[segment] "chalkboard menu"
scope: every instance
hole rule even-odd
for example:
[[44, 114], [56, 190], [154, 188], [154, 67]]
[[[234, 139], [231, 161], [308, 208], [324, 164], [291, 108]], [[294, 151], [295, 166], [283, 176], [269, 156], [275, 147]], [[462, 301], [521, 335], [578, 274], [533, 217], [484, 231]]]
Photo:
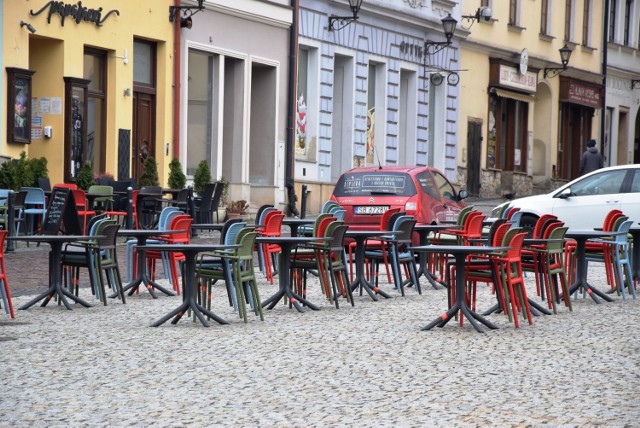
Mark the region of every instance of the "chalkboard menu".
[[73, 194], [69, 188], [54, 188], [49, 198], [47, 212], [42, 229], [43, 234], [58, 234], [60, 233], [81, 235], [81, 230], [78, 215]]

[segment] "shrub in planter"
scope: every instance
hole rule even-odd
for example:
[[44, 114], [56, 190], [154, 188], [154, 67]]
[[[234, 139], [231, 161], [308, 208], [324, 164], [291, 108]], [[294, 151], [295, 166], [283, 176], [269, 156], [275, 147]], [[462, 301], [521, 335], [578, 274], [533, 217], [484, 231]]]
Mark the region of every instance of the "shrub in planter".
[[39, 158], [34, 158], [29, 160], [32, 177], [33, 181], [30, 185], [31, 186], [37, 187], [38, 183], [37, 182], [38, 178], [43, 177], [48, 177], [48, 169], [47, 165], [48, 161], [44, 156]]
[[210, 169], [208, 163], [203, 159], [198, 165], [196, 171], [194, 175], [194, 189], [197, 193], [201, 194], [204, 190], [204, 188], [207, 184], [211, 182], [211, 174]]
[[143, 173], [139, 181], [139, 186], [159, 186], [159, 180], [158, 175], [157, 162], [154, 157], [149, 156], [145, 161], [143, 167]]
[[93, 169], [90, 162], [85, 162], [80, 169], [76, 177], [76, 184], [79, 188], [83, 190], [88, 191], [89, 187], [95, 184], [93, 173]]
[[175, 189], [184, 189], [186, 185], [186, 177], [182, 169], [181, 163], [177, 158], [173, 158], [169, 165], [169, 173], [168, 184], [170, 188]]

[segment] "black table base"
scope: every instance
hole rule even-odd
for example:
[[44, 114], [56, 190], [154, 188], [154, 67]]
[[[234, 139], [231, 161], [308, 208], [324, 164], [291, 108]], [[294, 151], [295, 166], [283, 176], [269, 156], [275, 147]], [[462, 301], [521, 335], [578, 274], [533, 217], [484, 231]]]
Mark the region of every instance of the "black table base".
[[356, 241], [355, 263], [356, 267], [356, 275], [354, 280], [351, 284], [351, 288], [352, 292], [360, 289], [360, 293], [362, 296], [362, 290], [366, 291], [369, 296], [375, 301], [378, 301], [378, 295], [388, 299], [392, 297], [378, 287], [376, 287], [367, 280], [365, 274], [365, 241], [370, 238], [370, 236], [362, 235], [353, 235], [349, 234], [348, 236]]

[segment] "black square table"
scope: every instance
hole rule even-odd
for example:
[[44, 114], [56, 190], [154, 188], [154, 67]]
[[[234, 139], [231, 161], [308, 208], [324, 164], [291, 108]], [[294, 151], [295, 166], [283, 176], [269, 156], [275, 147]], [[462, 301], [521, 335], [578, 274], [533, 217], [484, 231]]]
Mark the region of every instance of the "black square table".
[[185, 258], [183, 273], [183, 301], [178, 307], [151, 325], [153, 327], [157, 327], [173, 317], [172, 324], [176, 324], [190, 308], [205, 327], [210, 327], [209, 322], [204, 318], [204, 314], [221, 324], [228, 324], [228, 322], [201, 305], [196, 300], [196, 292], [197, 288], [196, 279], [196, 257], [199, 252], [210, 252], [238, 248], [240, 245], [200, 244], [149, 244], [151, 245], [137, 246], [138, 250], [144, 251], [148, 250], [174, 252], [179, 252], [184, 254]]
[[51, 248], [49, 255], [49, 287], [47, 290], [19, 308], [19, 310], [25, 310], [43, 299], [42, 307], [46, 306], [52, 298], [57, 294], [62, 302], [68, 310], [72, 310], [67, 298], [85, 307], [91, 307], [92, 305], [64, 288], [61, 283], [62, 275], [61, 269], [63, 244], [73, 242], [94, 240], [99, 236], [64, 235], [33, 235], [29, 236], [15, 236], [5, 238], [8, 240], [15, 240], [38, 243], [43, 242], [48, 243]]
[[435, 326], [442, 327], [448, 323], [459, 311], [466, 317], [475, 329], [479, 332], [484, 332], [477, 321], [492, 329], [497, 329], [497, 326], [470, 308], [465, 299], [465, 288], [466, 278], [465, 261], [467, 256], [473, 254], [485, 254], [509, 250], [509, 246], [484, 246], [480, 245], [476, 246], [459, 245], [428, 245], [426, 246], [413, 247], [413, 252], [424, 252], [452, 254], [455, 258], [456, 267], [455, 290], [455, 301], [451, 307], [439, 317], [434, 320], [425, 326], [422, 330], [430, 330]]
[[365, 290], [370, 297], [375, 301], [378, 301], [377, 295], [380, 295], [387, 299], [392, 297], [378, 287], [374, 287], [366, 278], [365, 273], [365, 253], [366, 247], [365, 243], [367, 239], [378, 238], [393, 233], [392, 231], [372, 230], [347, 230], [344, 236], [354, 239], [356, 243], [355, 257], [356, 275], [354, 280], [351, 285], [352, 292], [354, 291], [359, 287]]
[[279, 300], [287, 297], [289, 301], [299, 312], [303, 311], [299, 303], [301, 303], [313, 310], [319, 310], [319, 308], [292, 290], [290, 282], [290, 262], [291, 250], [298, 245], [303, 244], [326, 241], [331, 238], [309, 237], [266, 236], [256, 238], [256, 244], [278, 244], [281, 248], [281, 252], [279, 256], [279, 264], [278, 268], [279, 282], [279, 290], [273, 295], [261, 303], [263, 308], [268, 305], [268, 309], [273, 309]]

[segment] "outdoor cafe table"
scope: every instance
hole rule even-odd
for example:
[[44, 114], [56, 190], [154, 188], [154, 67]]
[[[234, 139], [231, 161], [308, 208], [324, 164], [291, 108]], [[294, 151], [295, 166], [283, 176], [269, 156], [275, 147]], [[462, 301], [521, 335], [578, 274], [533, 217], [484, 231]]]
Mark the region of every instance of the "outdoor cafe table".
[[41, 306], [43, 307], [47, 305], [53, 296], [57, 294], [67, 309], [72, 310], [67, 298], [86, 307], [92, 307], [89, 303], [62, 287], [62, 274], [61, 269], [63, 244], [71, 242], [94, 240], [97, 236], [65, 235], [31, 235], [29, 236], [19, 236], [7, 237], [7, 240], [15, 240], [38, 243], [43, 242], [48, 243], [51, 248], [49, 255], [49, 287], [47, 290], [19, 308], [21, 310], [25, 310], [41, 300], [44, 300]]
[[221, 324], [228, 324], [228, 322], [201, 305], [196, 300], [197, 289], [196, 278], [196, 258], [198, 253], [233, 249], [240, 247], [238, 245], [206, 244], [152, 244], [137, 247], [139, 251], [151, 250], [156, 251], [179, 252], [185, 255], [185, 259], [183, 273], [183, 299], [181, 305], [151, 325], [153, 327], [157, 327], [173, 317], [172, 324], [176, 324], [190, 308], [205, 327], [210, 327], [209, 322], [205, 319], [204, 314]]
[[602, 238], [608, 238], [622, 234], [622, 232], [610, 231], [588, 230], [573, 230], [569, 229], [565, 236], [576, 241], [576, 282], [569, 287], [569, 294], [572, 294], [580, 288], [584, 288], [588, 295], [597, 303], [601, 303], [598, 296], [607, 301], [611, 302], [614, 300], [603, 292], [595, 288], [586, 281], [587, 273], [586, 246], [586, 242], [591, 239]]
[[299, 312], [304, 311], [300, 305], [299, 302], [313, 310], [319, 310], [319, 308], [293, 291], [290, 282], [290, 262], [291, 250], [298, 245], [329, 240], [331, 238], [309, 237], [266, 236], [260, 236], [256, 238], [256, 244], [276, 244], [280, 246], [281, 250], [278, 269], [279, 283], [279, 290], [269, 298], [262, 302], [262, 308], [268, 305], [268, 309], [272, 309], [282, 298], [287, 298]]
[[[446, 224], [417, 224], [414, 226], [414, 230], [418, 233], [420, 246], [424, 246], [428, 244], [428, 233], [454, 229], [460, 229], [461, 226]], [[418, 271], [417, 274], [418, 280], [421, 276], [425, 276], [434, 289], [439, 289], [441, 285], [446, 287], [447, 286], [444, 282], [439, 282], [439, 278], [427, 269], [427, 255], [425, 252], [421, 252], [418, 257], [419, 257]]]
[[465, 260], [468, 255], [475, 254], [484, 254], [509, 250], [509, 246], [488, 246], [446, 245], [428, 245], [411, 248], [415, 252], [424, 252], [452, 254], [455, 258], [456, 267], [455, 290], [455, 301], [451, 307], [439, 317], [435, 319], [424, 327], [423, 330], [430, 330], [435, 326], [442, 327], [448, 323], [459, 311], [466, 317], [475, 329], [479, 332], [484, 332], [477, 322], [478, 321], [491, 329], [497, 329], [498, 327], [482, 316], [473, 311], [468, 305], [465, 298], [465, 289], [466, 277]]
[[378, 294], [386, 298], [391, 298], [391, 296], [377, 287], [375, 287], [365, 278], [365, 243], [367, 239], [375, 238], [390, 234], [390, 231], [372, 230], [351, 230], [347, 229], [345, 236], [354, 239], [356, 243], [355, 257], [356, 275], [354, 280], [351, 285], [353, 292], [359, 287], [365, 290], [374, 301], [378, 301], [377, 294]]
[[290, 230], [290, 236], [294, 237], [297, 236], [297, 233], [299, 226], [310, 225], [314, 223], [316, 219], [308, 218], [300, 218], [288, 217], [283, 219], [283, 224], [289, 226]]
[[[157, 298], [154, 288], [162, 292], [168, 296], [173, 296], [176, 294], [168, 290], [149, 278], [146, 267], [146, 255], [145, 246], [148, 238], [153, 237], [157, 237], [163, 235], [185, 232], [181, 230], [172, 230], [162, 231], [155, 229], [120, 229], [117, 235], [136, 238], [137, 242], [137, 277], [123, 288], [123, 294], [129, 290], [129, 297], [136, 291], [141, 284], [144, 284], [153, 298]], [[110, 297], [115, 297], [115, 294]]]

